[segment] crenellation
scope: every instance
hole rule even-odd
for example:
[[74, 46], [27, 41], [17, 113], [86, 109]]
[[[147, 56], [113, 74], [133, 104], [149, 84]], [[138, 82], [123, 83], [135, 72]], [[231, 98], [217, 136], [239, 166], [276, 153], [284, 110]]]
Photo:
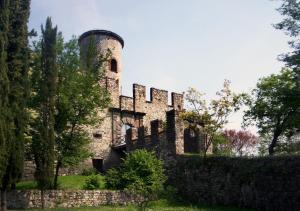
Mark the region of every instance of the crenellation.
[[153, 88], [150, 88], [150, 101], [155, 104], [159, 104], [166, 105], [167, 107], [168, 103], [168, 91], [155, 88], [151, 87]]
[[184, 98], [183, 94], [176, 93], [172, 92], [171, 95], [172, 107], [176, 110], [182, 110], [183, 108]]
[[146, 87], [142, 85], [137, 84], [133, 84], [133, 92], [134, 104], [134, 108], [135, 112], [145, 112], [146, 93]]

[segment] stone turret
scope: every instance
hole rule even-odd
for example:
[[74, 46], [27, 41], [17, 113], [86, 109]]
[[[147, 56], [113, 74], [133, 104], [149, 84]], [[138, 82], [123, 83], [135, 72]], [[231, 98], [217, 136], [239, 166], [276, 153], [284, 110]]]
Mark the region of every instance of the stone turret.
[[96, 56], [100, 56], [104, 57], [108, 56], [108, 61], [104, 65], [105, 73], [105, 77], [101, 83], [109, 92], [111, 94], [112, 104], [115, 108], [119, 106], [119, 97], [121, 93], [121, 87], [122, 63], [122, 50], [124, 46], [124, 41], [120, 36], [113, 32], [105, 30], [93, 30], [85, 32], [81, 35], [79, 39], [79, 43], [81, 50], [82, 55], [81, 58], [83, 66], [86, 65], [87, 60], [85, 55], [87, 55], [88, 49], [96, 50]]

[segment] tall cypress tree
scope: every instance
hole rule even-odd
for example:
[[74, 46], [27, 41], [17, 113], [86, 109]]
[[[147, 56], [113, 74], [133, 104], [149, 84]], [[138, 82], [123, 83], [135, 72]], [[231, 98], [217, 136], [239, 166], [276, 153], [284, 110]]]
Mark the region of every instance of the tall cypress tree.
[[7, 87], [9, 87], [8, 96], [8, 102], [10, 119], [6, 120], [6, 124], [10, 133], [9, 134], [9, 141], [7, 146], [9, 150], [7, 151], [8, 159], [4, 175], [1, 182], [1, 198], [1, 205], [2, 211], [6, 210], [6, 190], [18, 181], [21, 177], [23, 169], [24, 149], [24, 132], [26, 125], [26, 100], [29, 92], [28, 81], [28, 63], [29, 58], [28, 37], [28, 27], [27, 27], [30, 9], [30, 0], [15, 0], [11, 1], [5, 1], [5, 5], [8, 6], [8, 11], [6, 7], [5, 11], [10, 13], [0, 13], [8, 18], [7, 35], [7, 45], [5, 45], [7, 58], [6, 57], [7, 69], [7, 76], [9, 83]]
[[41, 81], [38, 95], [38, 99], [40, 106], [38, 109], [39, 117], [37, 120], [38, 133], [33, 137], [33, 148], [36, 165], [36, 171], [35, 176], [41, 191], [42, 205], [42, 209], [44, 206], [44, 190], [47, 189], [52, 188], [54, 175], [54, 152], [55, 136], [54, 132], [55, 116], [55, 99], [57, 83], [56, 52], [57, 27], [52, 27], [51, 19], [48, 17], [46, 21], [45, 29], [42, 25], [41, 60]]
[[[7, 74], [8, 70], [7, 63], [7, 48], [8, 38], [7, 38], [9, 22], [8, 23], [9, 17], [9, 9], [8, 0], [1, 0], [0, 3], [0, 181], [2, 181], [5, 171], [7, 165], [8, 147], [9, 129], [8, 125], [9, 121], [8, 120], [9, 114], [8, 100], [9, 82]], [[0, 186], [1, 188], [1, 183]]]

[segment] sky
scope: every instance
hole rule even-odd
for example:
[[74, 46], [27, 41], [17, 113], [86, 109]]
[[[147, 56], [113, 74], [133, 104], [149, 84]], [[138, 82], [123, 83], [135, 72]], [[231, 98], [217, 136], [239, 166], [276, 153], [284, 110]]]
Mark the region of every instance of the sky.
[[[193, 87], [206, 94], [207, 99], [214, 98], [216, 91], [221, 89], [224, 79], [231, 80], [232, 88], [235, 92], [250, 92], [260, 78], [278, 72], [285, 65], [277, 60], [278, 55], [290, 51], [287, 44], [288, 38], [282, 31], [274, 29], [272, 25], [283, 19], [276, 10], [281, 2], [268, 0], [146, 0], [142, 1], [138, 0], [32, 0], [29, 27], [39, 31], [41, 24], [45, 22], [47, 16], [51, 16], [53, 22], [63, 34], [66, 40], [70, 39], [72, 35], [80, 36], [83, 32], [93, 29], [101, 29], [110, 30], [118, 34], [124, 39], [122, 79], [122, 94], [132, 96], [132, 83], [144, 84], [147, 88], [147, 98], [150, 94], [149, 88], [153, 87], [181, 93], [186, 91], [189, 87]], [[242, 113], [240, 112], [231, 116], [227, 128], [239, 129], [242, 121]], [[249, 128], [255, 132], [256, 128]]]

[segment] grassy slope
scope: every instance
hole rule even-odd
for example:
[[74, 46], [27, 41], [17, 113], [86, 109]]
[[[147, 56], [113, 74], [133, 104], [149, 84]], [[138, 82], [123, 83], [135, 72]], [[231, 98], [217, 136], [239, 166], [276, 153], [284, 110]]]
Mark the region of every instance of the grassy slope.
[[[85, 184], [85, 180], [87, 179], [87, 176], [73, 175], [75, 176], [60, 176], [58, 179], [59, 185], [59, 189], [75, 189], [73, 190], [83, 189], [83, 185]], [[34, 181], [24, 181], [17, 183], [17, 189], [21, 190], [28, 189], [37, 189], [37, 183]], [[99, 178], [101, 182], [101, 188], [99, 189], [103, 189], [105, 188], [105, 184], [104, 177], [100, 175], [99, 174]]]

